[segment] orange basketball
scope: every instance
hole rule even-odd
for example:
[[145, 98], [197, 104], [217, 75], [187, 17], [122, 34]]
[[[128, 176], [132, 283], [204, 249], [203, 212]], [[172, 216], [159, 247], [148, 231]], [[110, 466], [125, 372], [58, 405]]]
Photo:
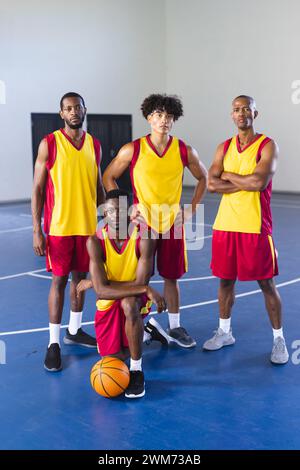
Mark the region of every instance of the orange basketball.
[[108, 398], [115, 397], [123, 393], [129, 385], [130, 375], [129, 370], [126, 364], [118, 358], [110, 357], [105, 357], [96, 363], [92, 368], [90, 376], [91, 385], [98, 394]]

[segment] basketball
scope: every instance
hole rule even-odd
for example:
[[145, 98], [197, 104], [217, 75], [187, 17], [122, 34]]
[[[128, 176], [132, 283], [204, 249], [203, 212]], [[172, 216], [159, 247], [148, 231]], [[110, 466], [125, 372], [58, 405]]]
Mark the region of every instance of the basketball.
[[123, 393], [129, 385], [130, 375], [129, 370], [126, 364], [118, 358], [110, 357], [105, 357], [96, 363], [91, 370], [90, 379], [93, 389], [99, 394], [105, 397], [110, 398], [115, 397]]

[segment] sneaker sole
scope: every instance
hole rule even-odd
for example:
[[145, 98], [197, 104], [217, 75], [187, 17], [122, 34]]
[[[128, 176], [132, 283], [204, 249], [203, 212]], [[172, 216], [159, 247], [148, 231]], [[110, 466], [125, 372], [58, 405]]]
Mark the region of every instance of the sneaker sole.
[[128, 398], [132, 399], [136, 398], [140, 398], [144, 396], [145, 394], [145, 389], [142, 393], [137, 395], [133, 394], [127, 395], [125, 392], [125, 397]]
[[205, 347], [203, 344], [203, 350], [210, 351], [214, 351], [222, 349], [225, 346], [233, 346], [235, 343], [235, 339], [233, 342], [225, 343], [219, 347], [217, 348], [211, 348]]
[[65, 337], [63, 339], [63, 343], [67, 345], [77, 345], [89, 348], [97, 349], [97, 345], [90, 345], [83, 343], [79, 343], [75, 341], [69, 339]]
[[45, 364], [44, 365], [44, 369], [48, 371], [49, 372], [58, 372], [62, 370], [62, 366], [59, 368], [53, 368], [51, 369], [47, 368]]
[[288, 363], [289, 359], [289, 357], [283, 362], [277, 362], [273, 361], [270, 357], [270, 362], [274, 365], [283, 365], [287, 363]]
[[178, 340], [169, 336], [169, 342], [173, 342], [184, 348], [191, 348], [196, 346], [197, 345], [196, 341], [195, 341], [189, 345], [187, 345], [182, 343]]

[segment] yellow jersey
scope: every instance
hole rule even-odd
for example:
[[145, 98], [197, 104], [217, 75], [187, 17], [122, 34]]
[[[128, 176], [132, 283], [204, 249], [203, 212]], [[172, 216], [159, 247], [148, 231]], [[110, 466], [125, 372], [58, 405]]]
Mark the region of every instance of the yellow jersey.
[[148, 225], [158, 233], [164, 233], [170, 230], [180, 209], [180, 204], [184, 167], [188, 165], [186, 145], [182, 141], [175, 137], [169, 135], [169, 141], [162, 155], [159, 155], [156, 149], [152, 143], [149, 135], [134, 141], [134, 154], [131, 162], [130, 169], [131, 180], [134, 194], [134, 200]]
[[47, 164], [48, 175], [47, 180], [44, 213], [44, 227], [45, 233], [55, 236], [67, 236], [78, 235], [87, 236], [95, 233], [97, 224], [97, 187], [98, 169], [100, 161], [100, 142], [84, 131], [80, 145], [78, 149], [64, 130], [60, 129], [47, 136], [49, 158]]
[[[254, 233], [259, 234], [261, 233], [272, 234], [272, 218], [270, 205], [272, 188], [272, 180], [263, 191], [246, 191], [242, 190], [231, 194], [223, 194], [214, 224], [212, 229], [231, 232]], [[240, 175], [249, 175], [253, 174], [261, 157], [262, 148], [272, 139], [260, 134], [251, 143], [242, 150], [240, 147], [238, 136], [232, 138], [225, 142], [224, 149], [224, 158], [223, 163], [225, 172], [231, 172]]]
[[[117, 246], [114, 240], [109, 238], [107, 226], [101, 229], [99, 240], [101, 244], [104, 258], [104, 263], [107, 279], [111, 281], [122, 282], [133, 282], [136, 278], [136, 274], [139, 257], [139, 246], [140, 238], [139, 227], [135, 226], [132, 231], [131, 235], [124, 242], [121, 248]], [[97, 309], [99, 311], [104, 311], [110, 308], [116, 300], [98, 299], [96, 303]], [[148, 313], [153, 301], [148, 300], [145, 306], [141, 309], [141, 313]]]

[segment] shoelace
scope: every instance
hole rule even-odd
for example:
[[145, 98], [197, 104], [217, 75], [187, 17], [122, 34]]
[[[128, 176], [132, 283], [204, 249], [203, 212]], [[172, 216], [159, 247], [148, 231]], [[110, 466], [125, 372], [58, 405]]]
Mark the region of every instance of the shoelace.
[[280, 338], [275, 342], [274, 347], [275, 351], [284, 352], [285, 350], [285, 343], [283, 339], [281, 338]]
[[178, 327], [177, 330], [182, 333], [186, 335], [187, 335], [187, 330], [186, 332], [185, 328], [181, 327]]
[[222, 334], [219, 330], [218, 328], [217, 330], [215, 330], [213, 331], [214, 335], [214, 338], [221, 336], [225, 333], [223, 332]]

